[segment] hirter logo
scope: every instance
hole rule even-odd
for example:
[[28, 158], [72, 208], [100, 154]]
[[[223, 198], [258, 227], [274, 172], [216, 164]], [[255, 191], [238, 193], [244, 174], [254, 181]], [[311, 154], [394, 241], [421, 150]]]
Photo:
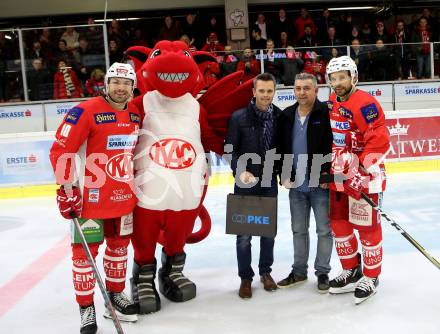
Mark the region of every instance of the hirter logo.
[[32, 113], [28, 108], [25, 112], [25, 116], [28, 117], [32, 116]]
[[113, 179], [120, 182], [130, 182], [133, 178], [133, 153], [122, 153], [112, 157], [107, 163], [105, 169], [107, 174]]
[[194, 162], [196, 158], [196, 152], [194, 148], [190, 143], [180, 139], [172, 138], [166, 138], [168, 139], [163, 139], [153, 144], [150, 149], [149, 155], [152, 160], [157, 164], [166, 168], [175, 169], [184, 169], [190, 167]]

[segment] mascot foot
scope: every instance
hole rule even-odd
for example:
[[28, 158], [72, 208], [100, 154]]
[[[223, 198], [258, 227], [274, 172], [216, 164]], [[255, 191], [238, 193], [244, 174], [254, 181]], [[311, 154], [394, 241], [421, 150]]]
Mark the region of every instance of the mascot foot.
[[161, 307], [161, 303], [159, 295], [156, 289], [154, 280], [156, 275], [156, 260], [154, 264], [148, 264], [140, 266], [134, 261], [132, 274], [134, 276], [130, 279], [132, 296], [133, 301], [138, 307], [138, 314], [145, 314], [154, 312], [159, 311]]
[[185, 264], [186, 254], [183, 252], [169, 257], [162, 249], [162, 267], [159, 271], [159, 288], [161, 293], [168, 299], [175, 302], [184, 302], [194, 298], [196, 295], [196, 286], [194, 283], [184, 276], [182, 272]]

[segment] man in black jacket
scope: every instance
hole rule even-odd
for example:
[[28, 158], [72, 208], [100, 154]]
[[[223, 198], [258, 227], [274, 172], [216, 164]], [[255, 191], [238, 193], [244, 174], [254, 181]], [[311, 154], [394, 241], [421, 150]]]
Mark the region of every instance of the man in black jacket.
[[[254, 78], [254, 97], [247, 107], [236, 111], [232, 114], [228, 127], [228, 132], [225, 144], [225, 152], [231, 152], [231, 167], [235, 180], [234, 193], [240, 195], [263, 196], [271, 196], [276, 197], [278, 192], [276, 176], [278, 172], [275, 164], [276, 132], [279, 125], [278, 120], [281, 110], [272, 104], [275, 91], [276, 80], [270, 73], [263, 73]], [[251, 265], [251, 235], [238, 235], [236, 244], [238, 267], [238, 272], [241, 279], [239, 294], [240, 298], [252, 298], [252, 293], [251, 283], [254, 275]], [[278, 288], [270, 274], [273, 261], [274, 238], [260, 237], [260, 251], [259, 268], [260, 280], [263, 284], [266, 291], [273, 291]]]
[[280, 118], [280, 127], [278, 131], [278, 150], [282, 157], [283, 166], [281, 176], [281, 181], [284, 186], [290, 189], [289, 194], [294, 252], [294, 261], [291, 272], [288, 277], [278, 282], [278, 287], [286, 288], [307, 280], [309, 249], [309, 238], [310, 212], [313, 207], [316, 224], [316, 230], [318, 238], [317, 251], [314, 266], [318, 282], [317, 287], [319, 292], [324, 293], [328, 292], [329, 284], [330, 261], [333, 242], [328, 218], [329, 198], [328, 185], [324, 184], [319, 185], [319, 180], [322, 175], [329, 173], [331, 156], [332, 134], [328, 113], [327, 105], [317, 99], [318, 88], [316, 79], [313, 75], [306, 73], [297, 74], [295, 79], [294, 92], [297, 102], [283, 111]]

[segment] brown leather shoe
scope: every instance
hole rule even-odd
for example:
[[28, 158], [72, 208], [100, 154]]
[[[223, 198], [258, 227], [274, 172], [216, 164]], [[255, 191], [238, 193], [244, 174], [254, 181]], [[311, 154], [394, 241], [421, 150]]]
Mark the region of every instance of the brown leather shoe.
[[278, 288], [277, 285], [269, 273], [264, 273], [264, 274], [260, 276], [260, 280], [263, 284], [266, 291], [274, 291]]
[[252, 292], [251, 281], [246, 279], [242, 279], [241, 282], [241, 284], [239, 290], [239, 297], [243, 298], [244, 299], [248, 299], [252, 297]]

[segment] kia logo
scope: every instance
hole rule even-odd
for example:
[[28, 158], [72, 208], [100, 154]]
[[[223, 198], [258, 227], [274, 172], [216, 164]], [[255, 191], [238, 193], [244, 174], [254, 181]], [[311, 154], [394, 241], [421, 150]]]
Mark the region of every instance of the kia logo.
[[113, 179], [120, 182], [130, 182], [133, 178], [133, 153], [122, 153], [112, 157], [107, 163], [105, 169], [107, 174]]
[[196, 153], [194, 147], [188, 142], [180, 139], [172, 138], [167, 138], [156, 142], [151, 146], [149, 154], [151, 160], [157, 164], [166, 168], [173, 169], [184, 169], [190, 167], [194, 162], [196, 158]]

